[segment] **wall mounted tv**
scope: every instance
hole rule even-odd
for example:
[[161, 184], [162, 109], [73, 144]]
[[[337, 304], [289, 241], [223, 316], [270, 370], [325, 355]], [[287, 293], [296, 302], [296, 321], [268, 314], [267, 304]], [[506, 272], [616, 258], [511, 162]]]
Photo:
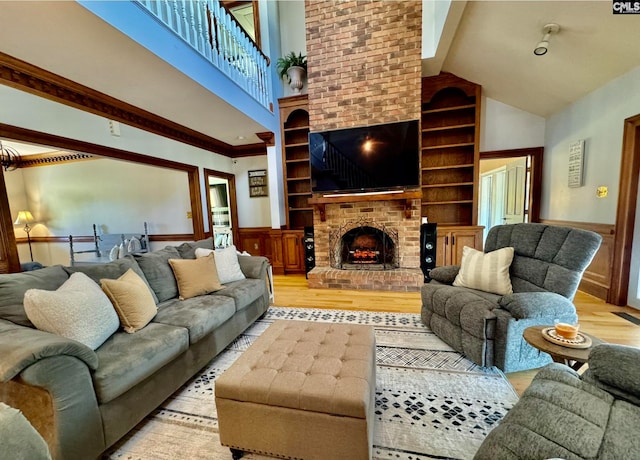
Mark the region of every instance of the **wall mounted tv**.
[[309, 139], [312, 191], [316, 193], [333, 192], [358, 192], [413, 188], [420, 185], [419, 155], [419, 124], [417, 119], [411, 121], [310, 133]]

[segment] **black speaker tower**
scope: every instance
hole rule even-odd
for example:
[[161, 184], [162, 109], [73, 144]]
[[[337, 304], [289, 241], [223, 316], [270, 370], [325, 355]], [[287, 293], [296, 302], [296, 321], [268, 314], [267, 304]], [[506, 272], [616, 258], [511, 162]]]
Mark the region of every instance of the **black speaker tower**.
[[305, 275], [308, 279], [308, 274], [315, 266], [315, 251], [314, 234], [313, 227], [304, 227], [304, 231], [303, 242], [304, 246], [305, 268]]
[[426, 223], [420, 225], [420, 267], [424, 275], [424, 282], [427, 283], [431, 281], [429, 274], [432, 269], [436, 267], [436, 255], [437, 233], [437, 224], [433, 223]]

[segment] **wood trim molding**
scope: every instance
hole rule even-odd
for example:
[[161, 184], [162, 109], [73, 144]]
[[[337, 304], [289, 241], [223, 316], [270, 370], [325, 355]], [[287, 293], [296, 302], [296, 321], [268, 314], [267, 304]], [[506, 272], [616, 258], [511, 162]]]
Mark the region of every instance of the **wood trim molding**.
[[188, 183], [194, 233], [193, 237], [197, 240], [204, 238], [204, 220], [200, 190], [199, 168], [196, 166], [113, 148], [77, 140], [0, 123], [0, 138], [4, 138], [50, 146], [65, 150], [82, 152], [96, 156], [121, 160], [186, 172], [188, 177]]
[[528, 207], [529, 213], [529, 222], [540, 222], [540, 208], [542, 189], [542, 175], [543, 167], [544, 147], [534, 147], [532, 148], [526, 148], [505, 150], [480, 152], [480, 160], [487, 159], [510, 158], [514, 158], [526, 156], [531, 156], [530, 175], [530, 190]]
[[[194, 234], [150, 234], [148, 239], [152, 242], [169, 242], [173, 241], [177, 242], [190, 241], [195, 241]], [[32, 244], [37, 243], [69, 243], [69, 236], [33, 236], [30, 238]], [[74, 243], [93, 243], [94, 239], [93, 235], [87, 235], [77, 236], [73, 236]], [[28, 244], [28, 239], [25, 237], [16, 238], [16, 243], [21, 244]]]
[[607, 224], [579, 222], [543, 219], [540, 222], [548, 225], [565, 226], [592, 231], [602, 236], [602, 243], [590, 264], [584, 272], [579, 288], [580, 290], [603, 300], [607, 301], [612, 287], [612, 271], [614, 250], [615, 234], [615, 225]]
[[53, 153], [35, 154], [21, 157], [17, 166], [19, 168], [25, 168], [41, 166], [46, 166], [54, 164], [61, 164], [98, 159], [95, 157], [85, 153], [77, 153], [57, 152]]
[[228, 155], [234, 158], [267, 155], [266, 144], [262, 143], [257, 143], [253, 144], [234, 146], [232, 154]]
[[3, 171], [0, 167], [0, 273], [12, 273], [20, 271], [20, 262], [16, 244], [15, 243], [15, 236], [13, 226], [13, 220], [11, 214]]
[[612, 283], [607, 302], [619, 306], [627, 306], [629, 282], [637, 201], [637, 197], [640, 171], [640, 114], [625, 120], [624, 127], [620, 174], [616, 219], [616, 231], [615, 244], [613, 252]]
[[[0, 53], [0, 83], [53, 101], [117, 121], [158, 135], [213, 152], [230, 157], [243, 156], [245, 151], [254, 147], [240, 146], [234, 146], [169, 120], [98, 91], [1, 52]], [[257, 155], [262, 153], [251, 153]]]
[[266, 132], [262, 132], [256, 133], [256, 136], [261, 139], [264, 143], [266, 147], [273, 146], [275, 146], [275, 135], [272, 131], [268, 131]]

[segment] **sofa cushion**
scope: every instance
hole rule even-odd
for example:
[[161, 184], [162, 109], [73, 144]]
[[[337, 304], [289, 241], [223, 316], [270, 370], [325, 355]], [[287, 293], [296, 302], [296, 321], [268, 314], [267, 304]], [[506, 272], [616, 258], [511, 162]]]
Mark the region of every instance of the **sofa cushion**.
[[195, 250], [196, 258], [205, 257], [212, 253], [214, 254], [218, 277], [221, 283], [224, 284], [245, 279], [245, 276], [241, 269], [238, 258], [236, 247], [233, 245], [223, 249], [210, 250], [199, 248]]
[[222, 286], [219, 281], [213, 254], [209, 254], [209, 256], [196, 259], [169, 259], [169, 263], [174, 273], [178, 286], [179, 296], [180, 300], [188, 299], [193, 297], [207, 294], [222, 289]]
[[117, 279], [131, 269], [147, 284], [154, 299], [155, 303], [159, 303], [157, 297], [153, 291], [140, 267], [132, 255], [128, 255], [120, 259], [117, 259], [111, 262], [102, 264], [80, 265], [68, 267], [64, 267], [64, 270], [70, 275], [77, 272], [82, 272], [99, 284], [102, 279]]
[[454, 286], [471, 288], [502, 295], [513, 293], [509, 271], [514, 254], [514, 247], [507, 247], [487, 253], [482, 252], [464, 245], [460, 269], [453, 283]]
[[239, 311], [247, 307], [257, 299], [264, 295], [266, 291], [266, 283], [264, 279], [246, 279], [241, 281], [237, 281], [226, 284], [222, 290], [217, 291], [212, 295], [216, 296], [219, 295], [233, 298], [235, 302], [236, 310]]
[[227, 297], [211, 295], [203, 295], [184, 300], [173, 299], [159, 305], [159, 311], [152, 323], [159, 323], [186, 328], [189, 332], [189, 341], [192, 344], [197, 342], [233, 316], [236, 310], [233, 299]]
[[178, 297], [178, 287], [172, 270], [168, 261], [170, 259], [179, 259], [180, 255], [175, 247], [168, 246], [160, 250], [142, 254], [134, 254], [134, 258], [142, 270], [149, 284], [156, 295], [159, 303], [174, 298]]
[[126, 273], [121, 276], [117, 280], [109, 279], [101, 279], [101, 286], [103, 291], [107, 294], [117, 313], [121, 324], [126, 332], [133, 333], [146, 326], [157, 313], [157, 309], [155, 301], [147, 284], [133, 270], [129, 269]]
[[82, 273], [73, 273], [66, 282], [55, 291], [49, 291], [38, 289], [30, 289], [25, 292], [24, 305], [28, 318], [38, 329], [65, 337], [80, 342], [95, 350], [120, 327], [119, 319], [109, 299], [95, 282]]
[[201, 248], [213, 250], [214, 248], [213, 237], [209, 237], [209, 238], [192, 242], [186, 242], [176, 247], [176, 248], [182, 259], [192, 259], [196, 258], [195, 252], [197, 248]]
[[52, 291], [57, 289], [70, 277], [61, 265], [56, 265], [37, 270], [22, 273], [4, 274], [0, 277], [0, 319], [4, 319], [23, 326], [34, 327], [28, 318], [23, 305], [24, 293], [31, 288]]
[[144, 328], [133, 334], [118, 332], [111, 337], [96, 351], [100, 363], [99, 368], [93, 373], [93, 380], [98, 402], [104, 404], [119, 396], [157, 371], [188, 349], [189, 341], [188, 332], [185, 328], [177, 327], [152, 322]]

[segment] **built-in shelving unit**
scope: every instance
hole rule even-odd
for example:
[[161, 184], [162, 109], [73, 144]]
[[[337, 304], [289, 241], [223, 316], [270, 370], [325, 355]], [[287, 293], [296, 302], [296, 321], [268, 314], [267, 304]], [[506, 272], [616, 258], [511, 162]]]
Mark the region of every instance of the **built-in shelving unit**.
[[281, 98], [279, 102], [281, 119], [283, 163], [284, 167], [285, 204], [287, 209], [287, 229], [302, 229], [313, 224], [313, 209], [308, 201], [311, 196], [311, 184], [308, 139], [309, 127], [308, 100], [306, 95]]
[[437, 76], [424, 78], [422, 82], [422, 141], [421, 170], [422, 198], [421, 215], [431, 222], [446, 226], [468, 226], [477, 224], [477, 196], [479, 149], [480, 101], [481, 87], [451, 74], [443, 73]]

